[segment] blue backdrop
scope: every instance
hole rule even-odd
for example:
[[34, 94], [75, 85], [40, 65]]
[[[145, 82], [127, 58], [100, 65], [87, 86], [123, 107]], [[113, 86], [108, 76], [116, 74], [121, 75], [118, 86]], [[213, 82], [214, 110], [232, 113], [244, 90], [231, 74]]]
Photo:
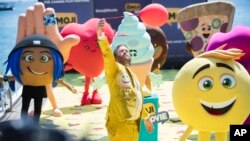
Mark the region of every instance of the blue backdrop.
[[[118, 27], [121, 22], [123, 14], [124, 11], [128, 11], [133, 13], [136, 14], [147, 5], [152, 3], [152, 0], [113, 0], [95, 0], [94, 5], [94, 16], [100, 18], [105, 18], [107, 19], [107, 23], [108, 21], [116, 31]], [[114, 18], [115, 17], [117, 18]], [[109, 19], [110, 18], [112, 19]]]
[[153, 3], [159, 3], [166, 7], [169, 13], [169, 19], [167, 23], [161, 27], [165, 33], [168, 41], [169, 47], [169, 52], [167, 60], [163, 68], [179, 68], [193, 57], [186, 49], [186, 41], [180, 29], [177, 24], [176, 19], [176, 15], [178, 11], [182, 8], [192, 4], [201, 2], [205, 2], [208, 0], [146, 0], [101, 0], [61, 0], [63, 1], [57, 0], [38, 0], [44, 2], [46, 7], [52, 7], [56, 10], [57, 14], [59, 27], [63, 27], [66, 23], [73, 22], [83, 23], [87, 20], [93, 17], [102, 18], [106, 18], [111, 25], [114, 30], [116, 30], [121, 22], [124, 11], [128, 11], [136, 14], [147, 5]]
[[79, 23], [83, 23], [94, 16], [93, 11], [93, 0], [37, 0], [44, 3], [46, 8], [49, 7], [50, 7], [54, 8], [57, 14], [57, 17], [58, 25], [60, 29], [66, 24], [73, 22]]
[[169, 13], [169, 19], [167, 23], [161, 27], [166, 35], [168, 41], [169, 47], [169, 52], [167, 60], [163, 68], [179, 68], [186, 62], [193, 58], [191, 54], [186, 50], [186, 40], [182, 33], [181, 29], [178, 26], [176, 17], [177, 15], [177, 13], [180, 9], [192, 4], [204, 2], [208, 1], [206, 0], [153, 0], [154, 3], [159, 3], [165, 6], [167, 9]]

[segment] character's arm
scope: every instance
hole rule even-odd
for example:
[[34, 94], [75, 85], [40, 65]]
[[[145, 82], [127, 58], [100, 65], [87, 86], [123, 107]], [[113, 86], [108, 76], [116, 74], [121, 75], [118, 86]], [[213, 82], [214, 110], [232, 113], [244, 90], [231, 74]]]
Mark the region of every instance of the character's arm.
[[76, 94], [77, 92], [77, 90], [71, 85], [65, 82], [64, 80], [60, 79], [56, 81], [58, 82], [58, 83], [64, 86], [73, 93]]
[[15, 81], [15, 77], [13, 76], [8, 76], [8, 81]]
[[189, 136], [193, 130], [193, 127], [189, 126], [188, 127], [184, 133], [181, 137], [179, 141], [186, 141]]
[[4, 75], [5, 76], [0, 76], [0, 82], [7, 81], [15, 81], [15, 77], [14, 76], [10, 76]]
[[104, 59], [104, 64], [106, 76], [107, 78], [112, 77], [113, 74], [114, 76], [116, 69], [117, 71], [117, 64], [115, 60], [115, 58], [112, 51], [106, 36], [105, 35], [103, 31], [102, 33], [103, 26], [104, 28], [105, 20], [103, 19], [102, 18], [98, 24], [97, 31], [98, 38], [98, 42], [102, 52]]
[[56, 117], [61, 117], [63, 114], [58, 108], [55, 98], [52, 87], [51, 85], [47, 85], [46, 88], [47, 95], [53, 108], [53, 112], [52, 115]]
[[47, 84], [46, 89], [47, 95], [50, 101], [52, 106], [54, 109], [58, 108], [57, 105], [57, 103], [56, 103], [52, 88], [52, 86], [48, 85]]

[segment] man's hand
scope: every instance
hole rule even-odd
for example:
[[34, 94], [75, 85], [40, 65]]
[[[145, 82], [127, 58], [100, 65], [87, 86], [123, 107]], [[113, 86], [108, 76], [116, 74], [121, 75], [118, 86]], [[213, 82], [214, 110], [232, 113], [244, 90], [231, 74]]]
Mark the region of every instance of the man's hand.
[[103, 36], [103, 28], [106, 22], [104, 18], [100, 19], [100, 20], [98, 24], [97, 31], [97, 36], [99, 37]]
[[154, 129], [154, 125], [153, 124], [150, 120], [149, 118], [147, 119], [145, 119], [144, 122], [146, 128], [148, 133], [152, 133]]
[[26, 13], [19, 16], [18, 23], [18, 30], [17, 34], [16, 43], [20, 42], [23, 39], [27, 36], [34, 34], [38, 34], [43, 35], [47, 37], [53, 41], [58, 47], [64, 58], [64, 63], [68, 60], [69, 56], [70, 50], [73, 46], [79, 43], [80, 39], [77, 35], [69, 35], [64, 38], [60, 35], [58, 28], [54, 9], [50, 8], [45, 8], [44, 4], [40, 2], [38, 2], [32, 7], [27, 8]]

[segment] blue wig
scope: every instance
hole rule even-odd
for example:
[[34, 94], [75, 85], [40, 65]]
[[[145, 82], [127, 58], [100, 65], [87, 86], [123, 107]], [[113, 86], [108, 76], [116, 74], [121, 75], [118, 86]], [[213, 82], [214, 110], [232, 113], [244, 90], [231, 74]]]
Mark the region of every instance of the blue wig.
[[53, 61], [53, 63], [54, 67], [53, 65], [54, 70], [53, 75], [53, 83], [57, 80], [64, 76], [64, 70], [63, 59], [59, 52], [53, 49], [50, 49], [52, 55]]
[[[20, 75], [18, 74], [22, 74], [22, 71], [20, 67], [20, 62], [21, 56], [23, 49], [24, 48], [19, 48], [21, 49], [18, 49], [11, 53], [9, 57], [8, 56], [8, 60], [4, 63], [7, 63], [7, 65], [5, 73], [6, 75], [10, 69], [12, 74], [17, 80], [17, 81], [21, 83], [22, 85], [22, 82], [20, 78]], [[17, 61], [18, 60], [20, 61]]]
[[[20, 78], [20, 74], [24, 74], [23, 73], [20, 66], [21, 55], [23, 50], [23, 48], [19, 48], [21, 49], [16, 49], [15, 51], [11, 53], [6, 62], [7, 63], [7, 67], [5, 73], [6, 75], [8, 71], [11, 70], [12, 75], [22, 84], [22, 80]], [[64, 76], [64, 72], [63, 59], [61, 55], [58, 51], [55, 50], [50, 48], [50, 51], [52, 55], [53, 61], [53, 69], [54, 67], [53, 76], [53, 84], [57, 80]], [[19, 58], [19, 61], [16, 60]]]

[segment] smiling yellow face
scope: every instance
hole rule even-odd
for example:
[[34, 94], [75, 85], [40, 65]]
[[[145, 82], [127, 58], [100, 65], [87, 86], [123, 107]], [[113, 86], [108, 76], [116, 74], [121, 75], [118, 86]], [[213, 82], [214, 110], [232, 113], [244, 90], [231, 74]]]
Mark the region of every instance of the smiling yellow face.
[[223, 60], [212, 58], [195, 58], [190, 61], [184, 65], [177, 75], [174, 81], [173, 88], [173, 100], [176, 111], [182, 121], [186, 124], [193, 127], [198, 130], [205, 131], [213, 131], [217, 132], [224, 131], [229, 131], [229, 124], [242, 124], [249, 114], [250, 112], [250, 101], [249, 103], [250, 95], [249, 91], [250, 85], [250, 78], [247, 72], [243, 66], [236, 62], [232, 60]]
[[23, 73], [23, 74], [20, 75], [20, 77], [23, 83], [23, 85], [40, 86], [49, 85], [47, 84], [52, 84], [53, 78], [53, 59], [50, 50], [46, 48], [36, 47], [28, 47], [30, 48], [25, 48], [22, 53], [20, 63], [21, 69]]

